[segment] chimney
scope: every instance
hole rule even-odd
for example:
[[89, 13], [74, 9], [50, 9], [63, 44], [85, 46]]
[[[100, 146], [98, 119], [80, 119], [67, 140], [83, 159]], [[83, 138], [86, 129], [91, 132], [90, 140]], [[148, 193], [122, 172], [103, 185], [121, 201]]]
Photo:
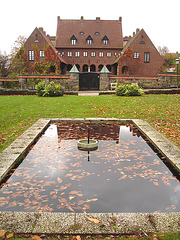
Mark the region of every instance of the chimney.
[[82, 17], [81, 15], [81, 21], [85, 20], [84, 19], [83, 15]]
[[96, 17], [96, 22], [100, 22], [100, 17]]
[[136, 30], [136, 35], [140, 30], [138, 27]]
[[135, 36], [135, 32], [133, 32], [133, 38]]
[[119, 17], [119, 23], [122, 23], [122, 17]]
[[57, 22], [61, 21], [60, 20], [60, 16], [57, 17]]
[[42, 32], [44, 32], [43, 27], [39, 27], [39, 30]]

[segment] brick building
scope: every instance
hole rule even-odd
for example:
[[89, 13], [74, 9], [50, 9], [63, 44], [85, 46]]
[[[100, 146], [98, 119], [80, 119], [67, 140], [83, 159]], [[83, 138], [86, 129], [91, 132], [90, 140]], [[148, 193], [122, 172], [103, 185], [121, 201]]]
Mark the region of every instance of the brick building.
[[27, 59], [30, 62], [36, 61], [37, 55], [33, 50], [36, 45], [39, 52], [38, 59], [43, 62], [46, 58], [45, 48], [48, 45], [56, 57], [58, 67], [62, 74], [68, 73], [75, 64], [79, 72], [100, 72], [104, 65], [105, 65], [112, 75], [122, 74], [139, 75], [143, 76], [148, 75], [156, 75], [164, 61], [143, 29], [141, 31], [137, 30], [133, 35], [133, 37], [123, 37], [122, 30], [122, 20], [121, 16], [118, 20], [102, 20], [98, 17], [94, 20], [85, 20], [82, 16], [80, 20], [64, 20], [59, 17], [57, 19], [57, 30], [56, 37], [50, 37], [44, 32], [42, 28], [36, 28], [27, 40], [24, 46], [26, 51]]
[[133, 33], [133, 37], [128, 37], [130, 38], [125, 37], [126, 41], [127, 41], [123, 49], [122, 53], [118, 56], [114, 62], [114, 64], [117, 64], [117, 74], [119, 75], [123, 74], [132, 75], [150, 76], [157, 75], [160, 69], [164, 62], [163, 58], [162, 57], [157, 50], [144, 30], [144, 29], [140, 30], [138, 29], [137, 28], [136, 33]]

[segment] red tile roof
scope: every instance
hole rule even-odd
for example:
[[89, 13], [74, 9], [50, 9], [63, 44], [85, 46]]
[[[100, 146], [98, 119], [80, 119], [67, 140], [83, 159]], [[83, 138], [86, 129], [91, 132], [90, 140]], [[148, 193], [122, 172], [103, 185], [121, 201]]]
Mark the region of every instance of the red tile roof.
[[[58, 17], [57, 31], [56, 38], [56, 48], [111, 48], [122, 48], [123, 46], [122, 23], [122, 18], [119, 18], [119, 20], [101, 20], [100, 18], [96, 18], [96, 20], [84, 20], [82, 16], [80, 20], [62, 20]], [[93, 44], [92, 45], [88, 45], [86, 44], [86, 40], [89, 35], [91, 36], [93, 40]], [[75, 45], [71, 45], [71, 41], [70, 40], [73, 35], [75, 36], [77, 40], [77, 44]], [[102, 44], [102, 40], [105, 36], [107, 36], [109, 40], [109, 44], [105, 45]]]

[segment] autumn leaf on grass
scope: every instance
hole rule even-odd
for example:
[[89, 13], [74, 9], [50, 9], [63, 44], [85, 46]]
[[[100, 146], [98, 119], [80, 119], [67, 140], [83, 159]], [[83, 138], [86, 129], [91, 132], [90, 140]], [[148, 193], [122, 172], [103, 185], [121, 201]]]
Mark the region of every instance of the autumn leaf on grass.
[[100, 222], [98, 219], [90, 218], [86, 216], [87, 220], [88, 220], [96, 224], [99, 224]]
[[9, 234], [5, 237], [8, 239], [13, 237], [14, 235], [14, 233], [10, 233], [12, 234]]
[[33, 238], [32, 239], [38, 240], [42, 240], [42, 238], [38, 237], [40, 236], [35, 235], [31, 237]]

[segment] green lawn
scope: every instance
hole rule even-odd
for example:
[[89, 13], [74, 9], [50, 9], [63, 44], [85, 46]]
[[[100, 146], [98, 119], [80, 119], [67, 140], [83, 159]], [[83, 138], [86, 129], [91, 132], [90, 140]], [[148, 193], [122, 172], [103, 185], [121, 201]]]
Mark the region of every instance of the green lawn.
[[126, 118], [139, 118], [144, 120], [154, 127], [180, 148], [180, 95], [174, 95], [145, 95], [141, 97], [119, 97], [115, 95], [102, 95], [95, 97], [84, 96], [84, 97], [77, 96], [71, 95], [73, 96], [64, 95], [63, 97], [45, 98], [34, 96], [0, 96], [0, 152], [4, 149], [23, 132], [33, 124], [38, 118], [52, 117], [56, 117], [60, 118], [65, 117], [75, 118], [79, 117], [83, 118], [88, 117], [113, 117], [125, 119]]

